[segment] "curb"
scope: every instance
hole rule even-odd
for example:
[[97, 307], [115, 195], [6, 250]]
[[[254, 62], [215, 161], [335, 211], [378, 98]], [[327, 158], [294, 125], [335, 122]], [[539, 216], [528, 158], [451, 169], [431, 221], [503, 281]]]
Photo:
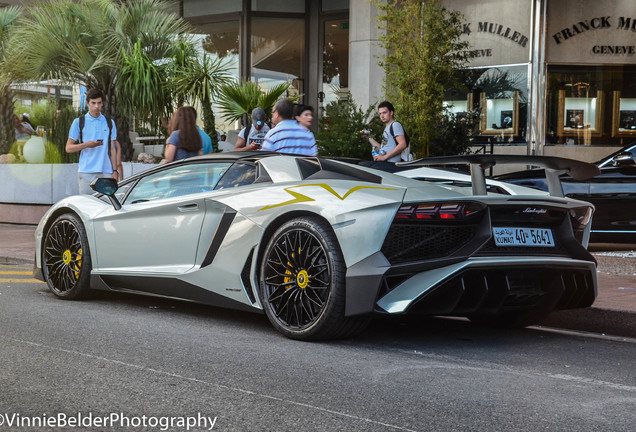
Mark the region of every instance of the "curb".
[[34, 260], [30, 259], [17, 258], [13, 257], [1, 257], [0, 255], [0, 264], [5, 265], [29, 265], [34, 266]]
[[548, 317], [536, 325], [540, 326], [579, 331], [615, 336], [631, 338], [636, 338], [636, 312], [595, 308], [594, 307], [583, 309], [564, 310], [551, 313]]
[[594, 257], [597, 261], [597, 271], [605, 273], [621, 275], [636, 275], [636, 258], [624, 256], [618, 257], [602, 254], [593, 253]]

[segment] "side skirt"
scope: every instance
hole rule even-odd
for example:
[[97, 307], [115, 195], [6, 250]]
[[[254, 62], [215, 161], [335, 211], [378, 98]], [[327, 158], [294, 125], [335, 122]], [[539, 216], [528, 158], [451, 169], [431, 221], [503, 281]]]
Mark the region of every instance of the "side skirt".
[[189, 301], [225, 308], [250, 312], [262, 313], [262, 310], [228, 298], [207, 290], [201, 287], [173, 278], [141, 276], [97, 275], [92, 274], [91, 277], [91, 288], [98, 290], [129, 293]]

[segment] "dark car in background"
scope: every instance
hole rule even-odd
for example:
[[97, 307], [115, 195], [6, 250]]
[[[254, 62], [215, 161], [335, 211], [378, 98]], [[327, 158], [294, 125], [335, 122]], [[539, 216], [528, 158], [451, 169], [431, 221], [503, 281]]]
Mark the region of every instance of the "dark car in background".
[[[599, 167], [601, 174], [588, 180], [578, 181], [565, 174], [560, 176], [564, 194], [568, 197], [592, 203], [596, 207], [592, 224], [590, 241], [596, 243], [636, 243], [636, 144], [632, 143], [619, 151], [612, 154], [595, 163]], [[548, 187], [543, 169], [533, 169], [494, 176], [496, 180], [547, 191]]]

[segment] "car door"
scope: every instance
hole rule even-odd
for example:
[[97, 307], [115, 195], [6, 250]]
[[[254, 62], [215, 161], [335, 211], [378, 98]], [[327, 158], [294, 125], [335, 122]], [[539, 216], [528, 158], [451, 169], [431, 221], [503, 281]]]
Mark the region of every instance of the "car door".
[[587, 200], [596, 206], [594, 217], [592, 227], [593, 232], [600, 232], [613, 233], [617, 235], [636, 232], [636, 166], [603, 167], [600, 175], [590, 180], [590, 195]]
[[110, 209], [93, 220], [97, 250], [92, 253], [94, 270], [103, 273], [177, 274], [186, 272], [194, 266], [203, 220], [208, 228], [212, 224], [218, 224], [222, 215], [222, 207], [206, 206], [205, 200], [231, 163], [192, 163], [177, 166], [142, 177], [129, 192], [119, 210]]

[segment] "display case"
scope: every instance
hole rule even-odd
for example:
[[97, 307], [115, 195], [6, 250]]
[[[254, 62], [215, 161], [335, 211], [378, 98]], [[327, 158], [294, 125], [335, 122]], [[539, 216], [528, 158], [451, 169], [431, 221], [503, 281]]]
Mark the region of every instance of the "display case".
[[587, 92], [584, 96], [568, 97], [565, 90], [561, 89], [559, 93], [557, 133], [562, 136], [580, 137], [587, 145], [589, 142], [589, 137], [602, 135], [602, 120], [603, 92], [599, 90], [594, 92]]
[[461, 118], [463, 114], [473, 111], [473, 97], [472, 93], [467, 93], [465, 99], [449, 100], [445, 100], [442, 105], [451, 113]]
[[621, 91], [613, 91], [613, 106], [612, 129], [612, 137], [623, 137], [636, 136], [636, 98], [621, 98]]
[[507, 98], [488, 98], [485, 93], [480, 93], [480, 103], [481, 111], [480, 130], [483, 135], [496, 135], [511, 136], [518, 135], [519, 123], [519, 91], [517, 90], [509, 93], [511, 97]]

